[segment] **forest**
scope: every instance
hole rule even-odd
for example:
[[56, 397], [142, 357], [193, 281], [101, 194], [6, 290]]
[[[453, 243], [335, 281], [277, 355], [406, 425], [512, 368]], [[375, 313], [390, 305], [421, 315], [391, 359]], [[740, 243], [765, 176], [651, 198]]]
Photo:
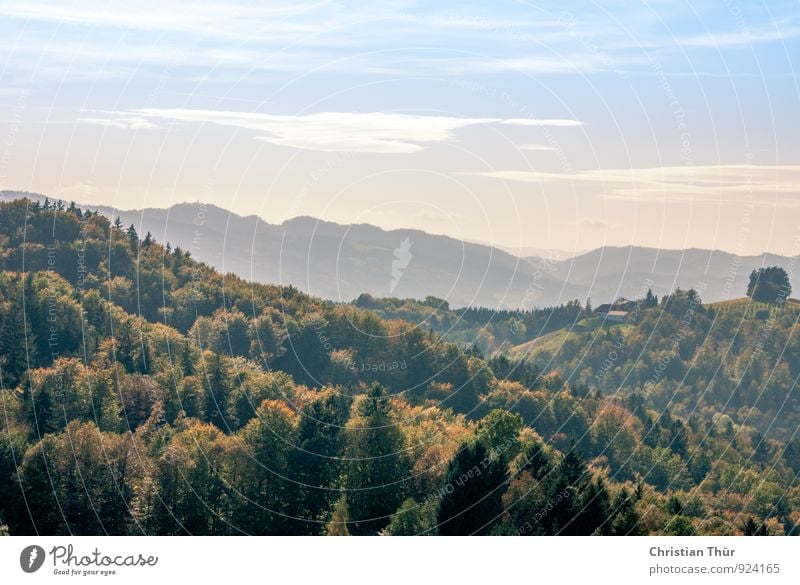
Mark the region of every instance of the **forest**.
[[[800, 369], [795, 311], [774, 309], [765, 315], [706, 307], [696, 291], [679, 291], [641, 309], [631, 323], [613, 327], [597, 322], [578, 301], [550, 312], [499, 316], [511, 328], [571, 329], [559, 342], [522, 354], [466, 338], [453, 339], [402, 315], [404, 304], [362, 298], [351, 304], [320, 300], [291, 287], [252, 283], [195, 261], [189, 252], [79, 207], [19, 200], [0, 203], [0, 528], [6, 534], [307, 535], [791, 535], [800, 533], [800, 442], [796, 436], [800, 413], [795, 388]], [[490, 310], [453, 310], [484, 336], [498, 334]]]

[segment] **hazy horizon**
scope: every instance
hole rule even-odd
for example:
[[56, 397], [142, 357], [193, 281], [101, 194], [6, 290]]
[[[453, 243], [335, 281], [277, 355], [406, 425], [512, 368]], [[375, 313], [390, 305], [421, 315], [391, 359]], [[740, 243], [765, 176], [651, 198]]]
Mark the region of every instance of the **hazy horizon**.
[[[243, 218], [254, 216], [270, 225], [281, 225], [298, 219], [307, 218], [312, 220], [345, 226], [360, 225], [368, 225], [378, 228], [387, 232], [409, 230], [417, 230], [433, 236], [439, 236], [450, 237], [466, 243], [492, 247], [520, 258], [540, 257], [558, 260], [568, 260], [604, 248], [629, 248], [656, 249], [662, 251], [673, 251], [677, 252], [695, 249], [725, 253], [747, 257], [754, 257], [766, 255], [788, 256], [778, 252], [767, 250], [752, 254], [738, 254], [734, 251], [721, 248], [706, 248], [690, 247], [682, 248], [656, 247], [633, 244], [624, 244], [620, 245], [606, 244], [594, 248], [575, 250], [568, 250], [553, 248], [516, 247], [474, 239], [460, 239], [450, 234], [441, 232], [431, 231], [415, 227], [388, 227], [372, 222], [349, 223], [325, 219], [311, 215], [297, 215], [278, 221], [273, 221], [256, 213], [243, 215], [226, 208], [222, 205], [205, 201], [182, 201], [173, 203], [168, 207], [152, 206], [145, 208], [119, 208], [101, 204], [83, 203], [74, 199], [55, 197], [42, 193], [27, 192], [28, 195], [35, 195], [78, 205], [85, 208], [104, 207], [110, 207], [121, 212], [142, 211], [146, 209], [166, 210], [173, 206], [182, 204], [195, 205], [201, 204], [214, 206], [221, 210]], [[27, 193], [23, 191], [10, 189], [2, 189], [0, 193]], [[794, 255], [800, 257], [800, 251]]]

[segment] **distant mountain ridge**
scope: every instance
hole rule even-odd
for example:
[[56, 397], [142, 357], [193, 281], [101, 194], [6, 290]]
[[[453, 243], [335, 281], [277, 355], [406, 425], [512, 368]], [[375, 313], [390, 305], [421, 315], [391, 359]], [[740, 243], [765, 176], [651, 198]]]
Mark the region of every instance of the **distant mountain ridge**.
[[[112, 217], [119, 216], [125, 225], [133, 224], [141, 235], [149, 231], [156, 239], [190, 251], [193, 257], [218, 269], [260, 282], [292, 285], [305, 292], [335, 301], [350, 302], [364, 292], [376, 297], [423, 298], [433, 296], [446, 300], [452, 307], [477, 306], [517, 309], [550, 306], [590, 297], [595, 305], [621, 296], [635, 298], [650, 287], [659, 297], [677, 287], [698, 289], [706, 302], [742, 297], [751, 271], [757, 267], [774, 265], [788, 268], [791, 276], [797, 259], [771, 254], [741, 257], [726, 252], [695, 249], [675, 251], [630, 246], [600, 248], [562, 261], [534, 257], [520, 258], [497, 248], [413, 229], [385, 230], [369, 224], [342, 225], [309, 217], [296, 217], [276, 226], [254, 215], [244, 217], [210, 204], [181, 202], [166, 209], [118, 210], [105, 206], [80, 205]], [[14, 191], [1, 191], [0, 199], [27, 198], [45, 200], [43, 195]], [[800, 284], [796, 277], [792, 278], [795, 291]]]

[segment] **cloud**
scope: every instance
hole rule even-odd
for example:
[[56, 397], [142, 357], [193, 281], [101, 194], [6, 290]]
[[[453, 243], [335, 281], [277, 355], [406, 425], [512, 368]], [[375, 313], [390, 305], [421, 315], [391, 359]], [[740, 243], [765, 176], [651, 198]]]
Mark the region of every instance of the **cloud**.
[[552, 56], [547, 55], [516, 57], [507, 57], [492, 59], [485, 59], [462, 64], [466, 71], [497, 72], [546, 73], [584, 73], [616, 68], [619, 62], [614, 61], [614, 67], [608, 66], [613, 60], [609, 57], [602, 57], [598, 55], [590, 54], [588, 55], [571, 56], [557, 55]]
[[588, 229], [607, 229], [614, 226], [609, 225], [606, 221], [599, 218], [581, 218], [578, 223], [579, 226], [584, 227]]
[[78, 118], [78, 122], [88, 124], [98, 125], [107, 127], [130, 130], [152, 129], [157, 127], [157, 125], [143, 117], [128, 116], [128, 117], [121, 116], [117, 117], [84, 117]]
[[181, 109], [160, 109], [149, 108], [119, 113], [121, 119], [128, 120], [141, 118], [150, 121], [157, 119], [183, 123], [205, 123], [238, 128], [255, 132], [256, 138], [277, 145], [310, 150], [331, 152], [416, 153], [429, 145], [453, 140], [455, 131], [468, 126], [494, 124], [521, 126], [573, 127], [582, 125], [581, 121], [564, 119], [486, 118], [467, 118], [375, 112], [368, 113], [326, 112], [303, 115], [281, 115], [228, 111]]
[[501, 124], [523, 126], [550, 127], [569, 127], [582, 126], [583, 122], [577, 120], [563, 119], [538, 119], [516, 118], [509, 119], [497, 120], [497, 122]]
[[559, 149], [557, 147], [548, 145], [543, 145], [532, 144], [528, 145], [522, 145], [518, 146], [518, 150], [531, 151], [555, 151]]
[[710, 47], [715, 48], [745, 46], [752, 46], [765, 43], [780, 41], [796, 38], [800, 36], [800, 27], [794, 26], [781, 27], [780, 23], [773, 23], [770, 27], [756, 28], [744, 27], [738, 30], [725, 32], [709, 32], [699, 35], [677, 39], [677, 45], [696, 47]]
[[[182, 32], [212, 36], [228, 36], [232, 38], [262, 34], [265, 29], [273, 33], [312, 33], [322, 30], [324, 17], [314, 24], [301, 20], [305, 15], [313, 16], [326, 6], [334, 6], [331, 2], [314, 0], [302, 2], [282, 3], [229, 3], [202, 1], [193, 3], [190, 11], [183, 3], [154, 0], [141, 0], [135, 4], [119, 0], [85, 0], [79, 3], [50, 2], [46, 1], [32, 2], [0, 1], [0, 9], [4, 17], [37, 22], [49, 22], [68, 25], [103, 27], [162, 32]], [[323, 15], [327, 18], [331, 13], [327, 11]]]
[[538, 171], [496, 171], [470, 174], [477, 176], [511, 181], [537, 183], [586, 183], [600, 189], [605, 198], [616, 200], [645, 201], [682, 201], [702, 203], [741, 203], [750, 200], [755, 205], [764, 205], [790, 207], [800, 207], [800, 165], [761, 165], [743, 164], [731, 165], [671, 166], [634, 169], [589, 170], [572, 173], [557, 173]]

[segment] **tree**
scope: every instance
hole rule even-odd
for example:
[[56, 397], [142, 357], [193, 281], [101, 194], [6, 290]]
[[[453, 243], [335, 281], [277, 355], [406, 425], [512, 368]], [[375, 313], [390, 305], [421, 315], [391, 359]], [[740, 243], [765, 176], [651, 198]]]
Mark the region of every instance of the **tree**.
[[326, 534], [329, 536], [350, 536], [350, 533], [348, 529], [349, 515], [346, 499], [344, 498], [339, 498], [336, 505], [330, 520], [326, 526]]
[[232, 514], [232, 522], [237, 529], [249, 534], [300, 534], [304, 532], [299, 504], [302, 498], [302, 492], [294, 480], [290, 456], [297, 442], [297, 417], [284, 402], [266, 399], [258, 409], [256, 417], [247, 424], [238, 435], [242, 447], [235, 450], [236, 460], [233, 464], [236, 470], [234, 485], [237, 496]]
[[688, 462], [689, 471], [695, 484], [699, 485], [709, 472], [711, 469], [711, 461], [704, 451], [702, 449], [698, 449], [696, 453], [691, 456]]
[[645, 308], [652, 308], [658, 306], [658, 300], [657, 296], [653, 294], [652, 290], [649, 287], [644, 300], [644, 304], [643, 304]]
[[782, 267], [772, 266], [774, 267], [760, 268], [751, 272], [747, 289], [747, 296], [756, 301], [768, 303], [777, 303], [785, 301], [790, 298], [792, 290], [791, 284], [787, 273]]
[[743, 524], [741, 529], [744, 536], [768, 536], [769, 534], [767, 527], [764, 523], [758, 523], [750, 516]]
[[[5, 302], [0, 301], [0, 349], [0, 388], [14, 388], [20, 383], [27, 368], [28, 362], [37, 363], [37, 344], [31, 328], [30, 322], [26, 319], [20, 302], [9, 301]], [[21, 287], [13, 286], [10, 292], [14, 294], [21, 292]]]
[[578, 534], [585, 535], [599, 534], [606, 535], [611, 533], [611, 527], [608, 521], [610, 513], [610, 498], [605, 483], [601, 477], [590, 482], [582, 495], [580, 508], [574, 520], [575, 530]]
[[0, 432], [0, 525], [4, 522], [10, 526], [14, 534], [33, 534], [34, 530], [31, 525], [20, 484], [12, 479], [28, 446], [24, 431], [20, 428], [10, 428]]
[[483, 442], [493, 455], [503, 455], [506, 459], [510, 459], [519, 451], [518, 436], [523, 426], [522, 416], [502, 409], [494, 409], [480, 420], [478, 432], [479, 439]]
[[437, 514], [440, 535], [456, 536], [463, 535], [482, 535], [489, 534], [492, 528], [498, 521], [503, 512], [502, 496], [506, 488], [507, 468], [503, 457], [491, 458], [489, 452], [481, 440], [471, 444], [463, 446], [452, 460], [448, 469], [447, 480]]
[[630, 493], [626, 488], [623, 488], [617, 497], [614, 503], [614, 509], [616, 513], [612, 521], [611, 529], [613, 535], [624, 536], [634, 536], [644, 534], [639, 524], [639, 516], [635, 507], [635, 496]]
[[552, 463], [548, 455], [546, 454], [542, 443], [538, 442], [526, 450], [524, 457], [524, 462], [521, 467], [520, 471], [526, 470], [530, 472], [532, 477], [539, 481], [544, 480], [552, 470]]
[[214, 426], [193, 421], [183, 429], [173, 434], [149, 469], [137, 499], [135, 507], [137, 518], [147, 532], [159, 535], [210, 535], [227, 534], [231, 529], [224, 514], [227, 510], [226, 482], [222, 472], [231, 460], [232, 440], [224, 435]]
[[355, 405], [356, 412], [347, 425], [347, 440], [346, 453], [348, 461], [345, 472], [344, 487], [351, 520], [349, 531], [354, 534], [372, 534], [383, 528], [404, 499], [406, 484], [410, 475], [410, 464], [405, 449], [405, 438], [396, 421], [391, 404], [383, 387], [376, 383], [370, 389]]
[[435, 499], [429, 499], [420, 504], [410, 498], [405, 500], [397, 512], [393, 515], [391, 520], [385, 531], [386, 535], [403, 536], [407, 536], [424, 535], [429, 536], [435, 534], [436, 521], [437, 503]]
[[203, 358], [205, 369], [205, 412], [206, 420], [222, 430], [228, 430], [230, 424], [227, 418], [227, 404], [232, 382], [232, 376], [228, 364], [228, 358], [212, 352], [208, 351], [203, 353]]
[[341, 452], [345, 434], [342, 430], [349, 416], [350, 399], [333, 389], [327, 389], [319, 393], [312, 402], [303, 407], [298, 427], [298, 448], [292, 451], [292, 468], [299, 484], [303, 485], [304, 505], [302, 516], [311, 520], [320, 521], [329, 511], [338, 495], [338, 482], [342, 472]]
[[100, 432], [94, 424], [72, 421], [61, 434], [47, 436], [26, 453], [19, 471], [20, 479], [36, 530], [44, 534], [70, 534], [74, 535], [125, 534], [131, 519], [129, 506], [138, 474], [132, 436]]
[[277, 310], [269, 308], [259, 316], [251, 320], [249, 325], [250, 351], [250, 356], [266, 365], [270, 364], [271, 360], [282, 355], [285, 351], [283, 346], [286, 336], [286, 331], [282, 324], [282, 317]]
[[134, 225], [132, 223], [127, 230], [127, 234], [129, 241], [130, 247], [132, 252], [137, 252], [138, 248], [138, 235]]
[[572, 443], [547, 483], [547, 503], [550, 509], [544, 519], [544, 529], [546, 534], [561, 535], [585, 535], [586, 523], [579, 520], [579, 516], [586, 491], [590, 484], [590, 478], [583, 459], [577, 451]]
[[38, 439], [49, 433], [54, 432], [58, 427], [58, 421], [56, 420], [53, 403], [50, 393], [46, 388], [35, 388], [27, 384], [21, 392], [21, 397], [24, 401], [23, 408], [23, 413], [24, 421], [30, 430], [31, 438]]

